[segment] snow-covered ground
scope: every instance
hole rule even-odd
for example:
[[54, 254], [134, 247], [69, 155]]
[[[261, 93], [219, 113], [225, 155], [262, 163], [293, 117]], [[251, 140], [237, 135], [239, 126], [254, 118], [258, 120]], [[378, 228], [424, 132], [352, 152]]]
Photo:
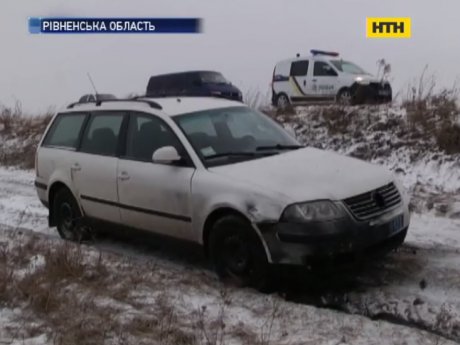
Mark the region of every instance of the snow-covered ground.
[[[408, 133], [404, 123], [405, 111], [397, 107], [345, 108], [338, 122], [327, 114], [329, 107], [308, 107], [298, 109], [297, 114], [277, 118], [294, 130], [301, 141], [309, 145], [350, 155], [389, 167], [402, 181], [412, 198], [412, 220], [406, 242], [399, 251], [382, 260], [366, 262], [349, 270], [325, 272], [320, 275], [299, 274], [287, 278], [287, 284], [274, 295], [264, 295], [251, 290], [228, 287], [218, 281], [203, 259], [192, 254], [173, 251], [154, 243], [140, 245], [115, 238], [102, 238], [89, 245], [76, 246], [62, 241], [55, 230], [47, 227], [47, 212], [35, 195], [33, 171], [0, 167], [0, 345], [7, 344], [208, 344], [452, 344], [460, 340], [460, 155], [447, 155], [439, 151], [430, 139]], [[17, 146], [27, 142], [27, 153], [39, 137], [37, 131], [44, 126], [38, 124], [30, 136], [33, 142], [18, 139], [15, 134], [0, 139], [0, 147], [4, 149], [5, 162], [12, 161]]]
[[[222, 295], [223, 287], [202, 262], [189, 264], [179, 261], [161, 251], [144, 251], [133, 245], [107, 240], [83, 247], [86, 256], [90, 257], [100, 251], [111, 257], [107, 268], [114, 279], [121, 279], [122, 273], [117, 271], [121, 264], [135, 269], [138, 274], [144, 275], [148, 287], [130, 286], [129, 302], [102, 295], [99, 302], [117, 310], [117, 317], [128, 319], [135, 310], [144, 316], [154, 307], [157, 295], [166, 291], [174, 312], [185, 319], [176, 326], [194, 334], [197, 328], [189, 323], [205, 317], [204, 323], [211, 328], [215, 327], [221, 310], [225, 305], [225, 344], [236, 344], [248, 341], [235, 336], [238, 330], [265, 344], [435, 344], [440, 340], [434, 334], [442, 335], [441, 343], [448, 343], [447, 338], [460, 341], [460, 220], [414, 213], [407, 243], [399, 252], [391, 255], [384, 261], [373, 263], [347, 277], [351, 282], [332, 282], [319, 293], [308, 289], [283, 294], [284, 298], [276, 295], [267, 296], [251, 291], [226, 288], [224, 302]], [[14, 249], [26, 243], [31, 237], [44, 245], [58, 246], [62, 243], [54, 230], [47, 227], [47, 211], [37, 199], [33, 185], [34, 173], [30, 171], [0, 168], [0, 243]], [[52, 343], [50, 338], [54, 331], [44, 321], [36, 320], [40, 325], [23, 327], [23, 323], [30, 323], [29, 310], [13, 306], [0, 310], [0, 342], [33, 344]], [[148, 283], [155, 282], [158, 276], [150, 277], [148, 271], [152, 264], [163, 280], [158, 289]], [[36, 260], [37, 253], [31, 252], [29, 260]], [[196, 311], [205, 306], [206, 316]], [[140, 340], [134, 334], [129, 334], [131, 341]], [[394, 324], [408, 322], [412, 327]], [[31, 328], [34, 332], [26, 334], [24, 330]], [[131, 300], [134, 295], [136, 300], [135, 308]], [[112, 335], [112, 342], [117, 343], [116, 336]], [[342, 311], [328, 310], [332, 306]], [[427, 329], [427, 334], [419, 329]]]

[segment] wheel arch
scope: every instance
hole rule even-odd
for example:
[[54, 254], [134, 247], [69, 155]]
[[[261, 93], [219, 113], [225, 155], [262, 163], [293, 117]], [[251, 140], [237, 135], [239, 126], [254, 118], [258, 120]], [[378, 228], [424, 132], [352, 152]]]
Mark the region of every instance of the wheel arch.
[[281, 91], [277, 93], [275, 91], [274, 95], [275, 93], [274, 102], [276, 106], [278, 101], [278, 100], [281, 96], [285, 96], [287, 99], [289, 103], [290, 104], [291, 104], [291, 100], [289, 94], [288, 96], [288, 92], [284, 91]]
[[257, 227], [254, 227], [253, 223], [246, 215], [234, 208], [228, 206], [224, 206], [214, 210], [207, 216], [203, 226], [203, 235], [202, 239], [203, 243], [203, 247], [206, 257], [209, 257], [209, 247], [208, 249], [209, 241], [209, 236], [211, 232], [212, 228], [216, 221], [227, 215], [232, 215], [240, 217], [247, 221], [251, 226], [252, 229], [257, 236], [260, 240], [265, 250], [266, 255], [269, 262], [271, 262], [271, 256], [266, 243], [262, 235]]
[[220, 207], [214, 210], [207, 216], [203, 226], [203, 230], [202, 241], [206, 256], [208, 253], [208, 245], [209, 235], [214, 224], [218, 220], [225, 216], [229, 215], [233, 215], [241, 217], [250, 222], [248, 218], [244, 214], [232, 207], [224, 206], [226, 207]]

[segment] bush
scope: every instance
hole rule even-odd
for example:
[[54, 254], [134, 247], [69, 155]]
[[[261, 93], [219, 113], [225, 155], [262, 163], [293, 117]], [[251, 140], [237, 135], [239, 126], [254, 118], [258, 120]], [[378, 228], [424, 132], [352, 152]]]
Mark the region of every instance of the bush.
[[22, 109], [21, 104], [20, 102], [16, 102], [15, 106], [13, 108], [9, 108], [2, 105], [0, 105], [0, 123], [3, 127], [2, 131], [4, 132], [8, 132], [12, 130], [13, 125], [22, 115]]
[[18, 101], [12, 109], [4, 106], [0, 106], [0, 137], [1, 141], [0, 156], [0, 165], [18, 166], [22, 168], [29, 169], [33, 168], [35, 163], [35, 152], [42, 135], [51, 119], [54, 111], [51, 109], [46, 113], [40, 116], [28, 116], [23, 113], [21, 105]]
[[436, 136], [437, 143], [440, 149], [444, 151], [448, 154], [460, 153], [460, 125], [455, 124], [451, 126], [447, 125], [443, 126], [437, 131]]
[[406, 109], [407, 119], [413, 133], [420, 137], [427, 138], [433, 138], [440, 149], [449, 154], [460, 153], [460, 145], [458, 120], [460, 115], [460, 110], [458, 104], [459, 91], [455, 85], [449, 89], [446, 88], [436, 91], [436, 84], [434, 76], [426, 77], [426, 67], [418, 82], [410, 86], [408, 94], [402, 105]]

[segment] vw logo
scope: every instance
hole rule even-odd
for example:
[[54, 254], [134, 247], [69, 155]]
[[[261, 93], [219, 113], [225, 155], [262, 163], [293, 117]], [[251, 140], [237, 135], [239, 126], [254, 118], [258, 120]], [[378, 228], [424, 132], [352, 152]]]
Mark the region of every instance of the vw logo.
[[378, 207], [383, 207], [387, 204], [386, 203], [385, 199], [383, 195], [377, 191], [374, 191], [371, 196], [372, 198], [372, 200], [374, 200]]

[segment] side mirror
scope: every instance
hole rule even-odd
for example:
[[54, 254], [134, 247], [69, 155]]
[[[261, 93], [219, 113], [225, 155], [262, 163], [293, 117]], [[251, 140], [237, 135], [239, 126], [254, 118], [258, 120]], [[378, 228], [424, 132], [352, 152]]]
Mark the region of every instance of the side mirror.
[[152, 160], [154, 163], [167, 164], [178, 162], [182, 159], [175, 148], [172, 146], [165, 146], [158, 149], [154, 152], [152, 156]]

